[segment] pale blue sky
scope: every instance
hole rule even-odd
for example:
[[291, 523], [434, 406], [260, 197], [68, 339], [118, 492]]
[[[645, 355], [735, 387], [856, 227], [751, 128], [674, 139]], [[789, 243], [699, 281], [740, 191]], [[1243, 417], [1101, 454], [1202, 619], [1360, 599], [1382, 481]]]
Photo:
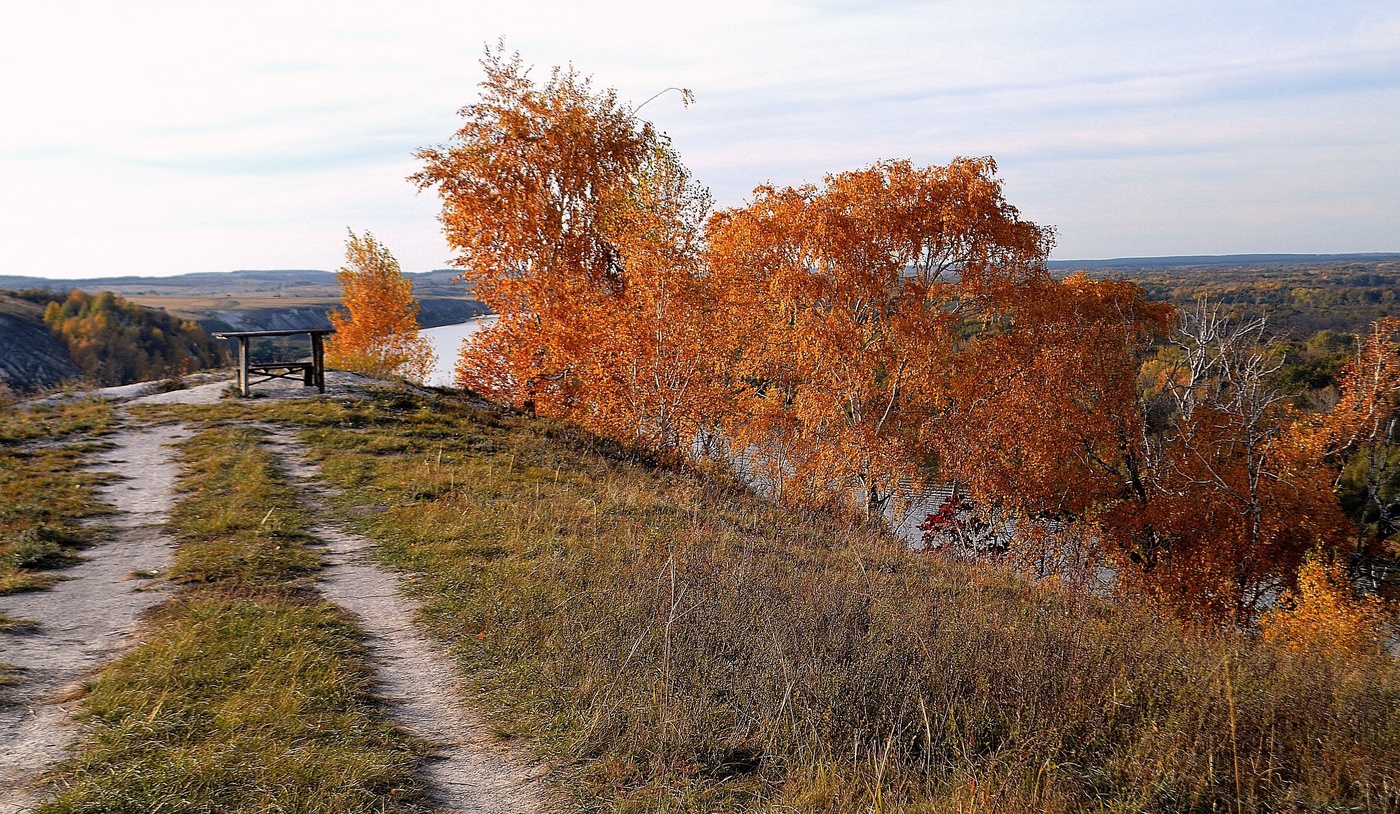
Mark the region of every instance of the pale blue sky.
[[1058, 227], [1057, 259], [1173, 254], [1400, 251], [1400, 2], [875, 2], [646, 4], [633, 2], [549, 3], [316, 3], [287, 1], [213, 5], [139, 2], [29, 4], [7, 12], [0, 48], [5, 126], [0, 129], [0, 273], [66, 277], [269, 268], [332, 268], [339, 264], [346, 227], [376, 232], [411, 271], [444, 266], [450, 255], [436, 222], [437, 199], [408, 185], [413, 149], [447, 139], [456, 126], [456, 110], [475, 99], [482, 45], [502, 37], [544, 76], [552, 65], [569, 62], [636, 102], [672, 84], [693, 88], [698, 102], [686, 110], [672, 93], [645, 108], [723, 205], [739, 205], [759, 182], [798, 183], [888, 157], [941, 164], [958, 155], [994, 155], [1010, 199], [1030, 219]]

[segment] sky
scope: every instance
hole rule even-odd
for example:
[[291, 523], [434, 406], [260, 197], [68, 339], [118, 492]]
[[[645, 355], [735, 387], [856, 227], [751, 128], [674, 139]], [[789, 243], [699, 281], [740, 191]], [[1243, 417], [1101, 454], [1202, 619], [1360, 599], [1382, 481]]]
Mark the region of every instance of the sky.
[[1052, 2], [607, 2], [297, 2], [181, 3], [129, 1], [16, 3], [0, 33], [0, 246], [0, 273], [65, 278], [283, 268], [337, 268], [348, 229], [373, 231], [411, 272], [445, 267], [452, 255], [438, 224], [439, 200], [409, 183], [415, 149], [446, 142], [459, 124], [458, 110], [476, 99], [484, 48], [501, 39], [544, 79], [554, 65], [569, 64], [636, 104], [673, 85], [692, 89], [696, 102], [687, 108], [673, 91], [645, 105], [640, 114], [658, 124], [720, 206], [741, 206], [759, 183], [798, 184], [888, 158], [943, 165], [956, 156], [995, 156], [1007, 198], [1028, 219], [1057, 228], [1056, 260], [1191, 254], [1400, 252], [1400, 2]]

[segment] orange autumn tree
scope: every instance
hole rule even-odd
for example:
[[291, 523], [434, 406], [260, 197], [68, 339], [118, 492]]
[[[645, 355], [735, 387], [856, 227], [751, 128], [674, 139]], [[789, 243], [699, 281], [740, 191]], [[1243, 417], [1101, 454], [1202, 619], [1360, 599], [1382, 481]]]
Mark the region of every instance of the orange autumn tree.
[[1338, 482], [1342, 504], [1357, 524], [1359, 540], [1371, 556], [1400, 554], [1400, 318], [1390, 317], [1374, 322], [1340, 377], [1340, 400], [1322, 423], [1323, 452], [1340, 467]]
[[1123, 506], [1147, 499], [1149, 457], [1141, 450], [1147, 427], [1137, 404], [1137, 375], [1140, 364], [1170, 330], [1176, 310], [1167, 304], [1148, 302], [1140, 288], [1130, 282], [1091, 280], [1081, 272], [1063, 280], [1036, 280], [1010, 301], [999, 325], [970, 335], [948, 376], [948, 393], [941, 410], [928, 421], [923, 432], [945, 478], [956, 480], [985, 512], [1015, 523], [1016, 537], [1005, 541], [1008, 556], [1038, 573], [1087, 578], [1102, 561], [1103, 524], [1117, 522]]
[[706, 360], [713, 358], [712, 321], [698, 316], [711, 302], [697, 260], [700, 226], [709, 208], [708, 193], [694, 184], [665, 139], [609, 91], [598, 92], [572, 69], [556, 69], [542, 86], [530, 79], [517, 54], [507, 58], [499, 47], [485, 56], [481, 101], [462, 110], [465, 121], [450, 144], [419, 151], [425, 168], [413, 177], [422, 188], [436, 188], [443, 202], [442, 223], [464, 277], [473, 283], [475, 295], [500, 317], [464, 347], [458, 363], [458, 383], [498, 400], [581, 421], [594, 429], [661, 451], [681, 450], [696, 433], [711, 402]]
[[463, 124], [448, 144], [420, 151], [419, 186], [436, 189], [443, 201], [442, 223], [464, 275], [500, 319], [462, 349], [457, 381], [497, 400], [570, 419], [641, 449], [677, 456], [714, 452], [755, 462], [787, 502], [844, 505], [875, 519], [924, 486], [951, 481], [980, 508], [1008, 522], [994, 527], [1041, 573], [1113, 565], [1122, 584], [1200, 618], [1250, 622], [1266, 597], [1297, 588], [1299, 568], [1310, 551], [1341, 552], [1347, 527], [1331, 489], [1343, 460], [1356, 462], [1356, 443], [1319, 436], [1269, 384], [1273, 360], [1256, 326], [1232, 326], [1202, 311], [1171, 332], [1178, 314], [1128, 282], [1051, 277], [1045, 267], [1053, 233], [1026, 220], [1004, 199], [992, 159], [960, 159], [942, 168], [891, 160], [797, 188], [760, 187], [749, 205], [708, 215], [710, 202], [663, 137], [608, 91], [599, 92], [570, 68], [534, 82], [517, 56], [488, 52], [480, 102], [462, 109]]
[[579, 420], [599, 432], [660, 453], [691, 455], [693, 442], [711, 436], [729, 396], [722, 379], [723, 327], [716, 312], [711, 282], [701, 263], [702, 224], [710, 209], [710, 193], [693, 182], [677, 156], [660, 143], [639, 169], [638, 181], [620, 205], [611, 208], [603, 230], [617, 252], [626, 285], [603, 300], [604, 310], [593, 315], [591, 349], [579, 366], [579, 377], [588, 394], [574, 411]]
[[399, 376], [421, 383], [426, 380], [436, 360], [429, 341], [419, 336], [418, 305], [412, 294], [412, 282], [404, 277], [398, 263], [389, 251], [367, 231], [362, 238], [351, 231], [346, 250], [346, 265], [339, 270], [337, 277], [342, 289], [342, 309], [333, 310], [328, 316], [336, 333], [330, 336], [326, 349], [327, 363], [333, 367], [376, 377]]
[[1137, 403], [1136, 374], [1145, 355], [1169, 331], [1176, 310], [1167, 304], [1148, 302], [1140, 288], [1129, 282], [1091, 280], [1081, 272], [1062, 281], [1038, 280], [1026, 286], [1001, 315], [1002, 323], [969, 336], [949, 376], [949, 392], [942, 410], [925, 428], [947, 472], [985, 500], [995, 500], [1018, 514], [1061, 519], [1099, 512], [1129, 491], [1142, 491], [1141, 462], [1133, 452], [1145, 429]]
[[571, 70], [555, 69], [545, 87], [535, 85], [517, 54], [507, 58], [499, 47], [481, 61], [487, 77], [481, 84], [481, 101], [460, 111], [465, 121], [451, 143], [417, 152], [425, 167], [412, 178], [423, 188], [436, 188], [443, 203], [441, 222], [464, 278], [472, 283], [475, 296], [500, 316], [495, 326], [481, 332], [459, 361], [459, 382], [488, 396], [519, 405], [529, 403], [548, 414], [566, 412], [577, 397], [576, 359], [589, 345], [585, 311], [602, 307], [601, 296], [623, 286], [616, 250], [601, 232], [606, 211], [624, 199], [633, 177], [656, 137], [650, 126], [640, 127], [611, 91], [595, 95], [588, 80]]
[[1309, 551], [1334, 552], [1345, 546], [1347, 523], [1332, 492], [1333, 473], [1300, 432], [1307, 422], [1271, 382], [1282, 360], [1263, 338], [1264, 321], [1235, 322], [1218, 307], [1204, 303], [1184, 315], [1167, 354], [1172, 363], [1153, 367], [1156, 378], [1145, 391], [1145, 409], [1160, 416], [1152, 436], [1144, 440], [1140, 454], [1148, 458], [1145, 495], [1124, 508], [1104, 532], [1115, 543], [1116, 562], [1124, 585], [1143, 591], [1194, 617], [1247, 624], [1278, 590], [1292, 587]]
[[1025, 220], [1004, 200], [991, 158], [961, 159], [945, 167], [917, 167], [907, 161], [892, 161], [828, 177], [824, 187], [759, 188], [749, 206], [717, 213], [709, 224], [707, 261], [723, 306], [734, 362], [729, 375], [748, 387], [726, 419], [726, 429], [738, 450], [752, 449], [793, 500], [814, 504], [853, 495], [868, 518], [880, 517], [900, 487], [929, 473], [922, 429], [947, 399], [948, 378], [969, 326], [991, 326], [1033, 282], [1049, 279], [1043, 263], [1051, 244], [1051, 232]]

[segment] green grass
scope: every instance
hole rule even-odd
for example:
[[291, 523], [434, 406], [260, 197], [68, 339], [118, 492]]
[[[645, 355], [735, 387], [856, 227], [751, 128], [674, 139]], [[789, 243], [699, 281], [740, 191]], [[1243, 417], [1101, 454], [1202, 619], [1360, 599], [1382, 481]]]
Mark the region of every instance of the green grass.
[[1200, 632], [1145, 611], [1036, 586], [992, 569], [959, 567], [909, 552], [878, 534], [818, 517], [794, 517], [715, 477], [648, 466], [565, 426], [462, 405], [387, 394], [372, 399], [229, 407], [226, 412], [299, 423], [329, 482], [346, 490], [337, 503], [425, 603], [425, 620], [455, 654], [497, 731], [522, 737], [565, 767], [565, 784], [582, 810], [636, 811], [1396, 811], [1400, 806], [1400, 671], [1393, 659], [1303, 656], [1237, 634]]
[[177, 582], [207, 584], [226, 591], [247, 589], [283, 592], [308, 585], [307, 580], [319, 567], [319, 554], [306, 546], [312, 540], [306, 531], [311, 521], [293, 489], [283, 480], [270, 454], [258, 446], [256, 430], [227, 428], [202, 432], [182, 445], [184, 467], [178, 487], [186, 495], [172, 511], [171, 521], [181, 542], [171, 576]]
[[30, 441], [49, 441], [82, 435], [95, 436], [110, 433], [115, 427], [116, 421], [111, 404], [101, 400], [63, 401], [54, 405], [19, 406], [13, 405], [0, 405], [0, 443], [8, 446]]
[[[95, 502], [95, 488], [101, 476], [80, 470], [83, 453], [92, 450], [95, 438], [112, 430], [115, 421], [109, 404], [89, 401], [68, 403], [53, 407], [0, 407], [0, 595], [47, 588], [62, 577], [54, 571], [78, 561], [77, 551], [90, 543], [95, 532], [78, 521], [105, 513], [105, 508]], [[0, 632], [9, 624], [0, 615]]]
[[319, 558], [306, 531], [309, 520], [251, 428], [216, 428], [201, 433], [183, 445], [182, 495], [171, 523], [180, 543], [170, 577], [182, 587], [149, 620], [143, 642], [104, 670], [89, 686], [80, 714], [86, 730], [78, 756], [63, 766], [57, 778], [58, 794], [40, 812], [416, 812], [428, 809], [414, 772], [421, 750], [387, 720], [370, 690], [372, 678], [358, 628], [344, 612], [323, 600], [313, 587]]

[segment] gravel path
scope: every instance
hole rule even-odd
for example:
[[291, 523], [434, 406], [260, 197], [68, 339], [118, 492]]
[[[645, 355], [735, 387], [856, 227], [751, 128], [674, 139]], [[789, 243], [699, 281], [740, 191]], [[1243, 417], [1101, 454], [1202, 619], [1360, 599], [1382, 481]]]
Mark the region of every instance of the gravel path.
[[49, 590], [0, 596], [0, 611], [13, 617], [32, 619], [40, 625], [36, 633], [0, 636], [0, 661], [22, 668], [22, 683], [10, 692], [16, 703], [0, 707], [0, 814], [26, 811], [36, 803], [34, 781], [62, 757], [77, 735], [69, 720], [82, 681], [97, 668], [133, 644], [140, 613], [163, 599], [163, 591], [138, 575], [164, 571], [171, 561], [172, 541], [160, 530], [173, 503], [173, 486], [177, 470], [171, 445], [190, 435], [177, 425], [121, 431], [112, 439], [116, 446], [100, 455], [92, 469], [120, 476], [99, 488], [100, 499], [119, 511], [98, 521], [115, 529], [96, 545], [84, 552], [85, 561], [62, 572], [65, 579]]
[[[542, 766], [532, 764], [497, 742], [482, 722], [461, 705], [454, 667], [442, 643], [433, 641], [420, 632], [412, 620], [419, 606], [398, 592], [398, 578], [375, 564], [364, 555], [371, 543], [330, 523], [314, 527], [311, 533], [326, 544], [326, 564], [319, 587], [329, 599], [355, 614], [368, 637], [367, 643], [377, 664], [377, 693], [388, 702], [391, 717], [414, 735], [435, 745], [434, 753], [421, 769], [436, 803], [449, 811], [470, 814], [524, 814], [543, 810]], [[287, 473], [313, 501], [320, 501], [327, 492], [316, 484], [317, 468], [306, 461], [296, 440], [284, 430], [272, 429], [268, 445], [277, 452]]]

